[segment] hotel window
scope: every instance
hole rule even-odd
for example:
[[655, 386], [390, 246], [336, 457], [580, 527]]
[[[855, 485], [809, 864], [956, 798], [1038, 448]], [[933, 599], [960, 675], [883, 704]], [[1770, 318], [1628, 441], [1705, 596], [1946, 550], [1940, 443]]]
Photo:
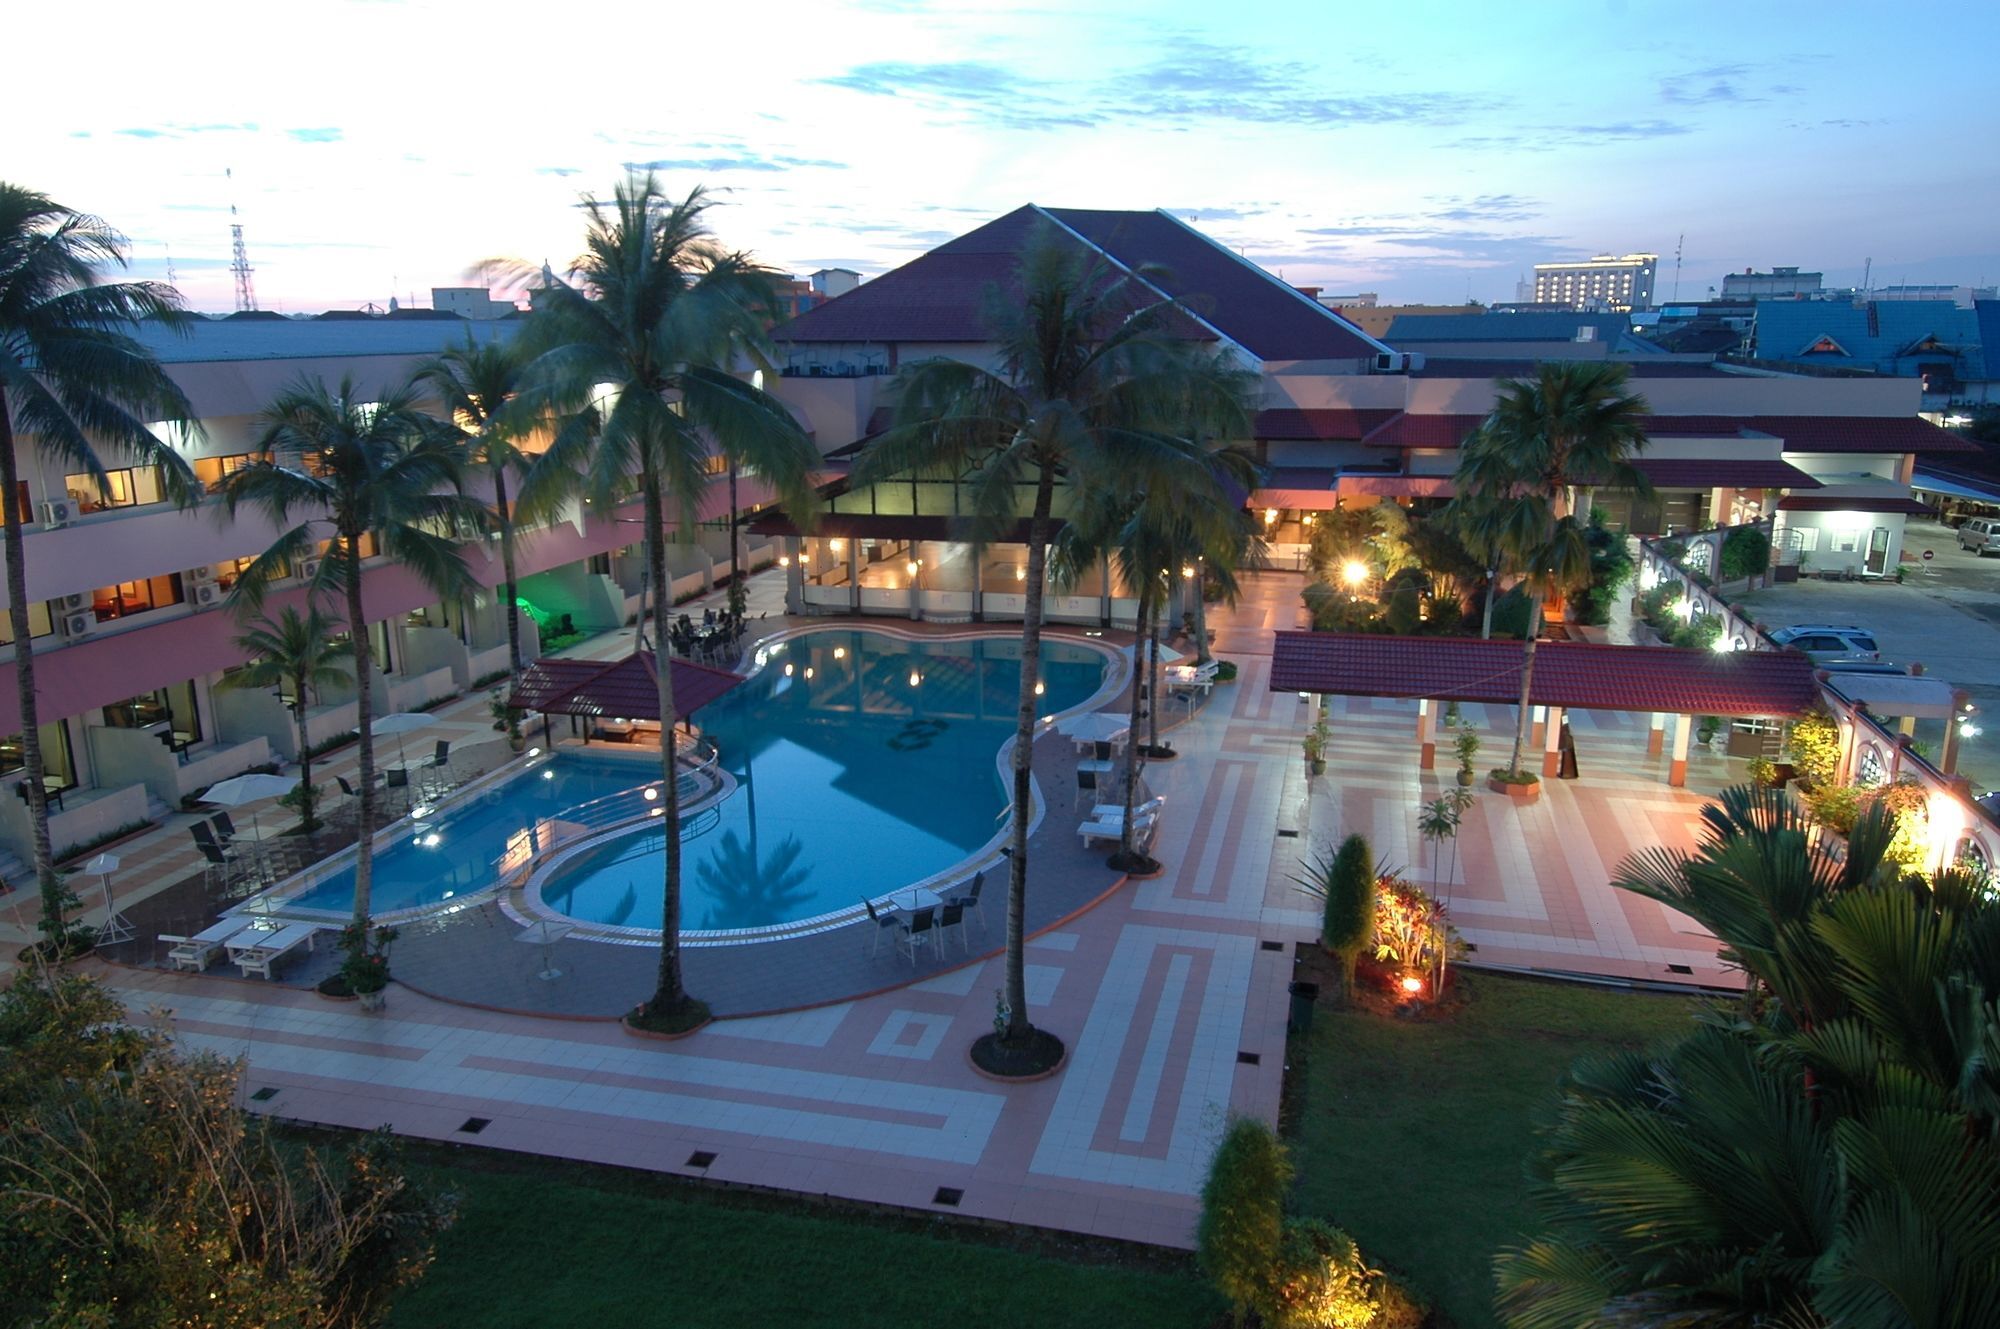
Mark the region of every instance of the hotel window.
[[[52, 618], [47, 602], [35, 601], [29, 604], [28, 616], [30, 625], [30, 634], [33, 639], [49, 636], [53, 629]], [[14, 638], [10, 614], [0, 610], [0, 645], [12, 645]]]
[[[358, 543], [360, 555], [364, 560], [376, 556], [380, 551], [375, 532], [364, 532], [359, 538]], [[337, 542], [330, 538], [319, 543], [313, 556], [323, 560], [331, 555]]]
[[253, 557], [245, 557], [226, 561], [215, 565], [217, 583], [225, 590], [231, 589], [236, 585], [250, 565], [255, 561]]
[[148, 466], [109, 470], [101, 484], [87, 473], [69, 474], [64, 478], [67, 494], [77, 503], [79, 513], [86, 514], [108, 509], [145, 505], [163, 501], [159, 467]]
[[248, 452], [195, 459], [191, 464], [197, 480], [210, 492], [216, 492], [229, 477], [238, 471], [265, 459], [265, 454]]
[[[73, 788], [77, 783], [66, 721], [57, 721], [38, 727], [45, 777], [52, 791]], [[12, 775], [17, 778], [9, 783], [19, 783], [18, 774], [26, 765], [22, 737], [19, 733], [0, 738], [0, 776]]]
[[188, 682], [145, 693], [104, 707], [105, 724], [112, 728], [140, 729], [165, 726], [178, 745], [199, 741], [200, 732], [198, 711], [194, 699], [192, 683]]
[[718, 477], [725, 476], [729, 468], [728, 459], [720, 453], [707, 456], [704, 460], [703, 470], [705, 475], [712, 477]]
[[174, 573], [99, 588], [91, 594], [93, 607], [100, 621], [135, 615], [182, 603], [185, 599], [181, 574]]

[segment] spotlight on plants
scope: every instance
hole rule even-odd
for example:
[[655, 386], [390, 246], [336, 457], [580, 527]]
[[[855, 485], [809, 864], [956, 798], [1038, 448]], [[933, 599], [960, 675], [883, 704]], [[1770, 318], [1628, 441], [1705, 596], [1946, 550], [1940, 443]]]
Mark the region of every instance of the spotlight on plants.
[[1358, 560], [1349, 560], [1344, 565], [1342, 571], [1343, 578], [1350, 587], [1359, 587], [1369, 579], [1369, 570], [1366, 564]]

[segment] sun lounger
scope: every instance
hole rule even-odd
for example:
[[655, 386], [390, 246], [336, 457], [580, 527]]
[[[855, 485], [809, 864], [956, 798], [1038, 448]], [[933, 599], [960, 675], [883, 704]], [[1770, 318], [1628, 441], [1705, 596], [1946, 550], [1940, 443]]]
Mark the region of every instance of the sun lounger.
[[[1082, 823], [1079, 828], [1084, 848], [1089, 849], [1095, 841], [1120, 841], [1123, 836], [1122, 819], [1116, 820], [1094, 820]], [[1155, 821], [1152, 815], [1134, 818], [1135, 840], [1142, 842], [1149, 837]]]
[[268, 980], [272, 978], [272, 968], [278, 960], [302, 944], [310, 951], [313, 947], [313, 937], [322, 928], [316, 924], [292, 924], [276, 932], [259, 931], [240, 933], [226, 944], [231, 962], [237, 964], [245, 977], [257, 974]]
[[[1090, 812], [1093, 820], [1109, 822], [1115, 825], [1122, 821], [1125, 807], [1121, 804], [1095, 804]], [[1157, 796], [1139, 802], [1134, 809], [1135, 819], [1143, 820], [1156, 815], [1164, 805], [1165, 800], [1164, 796]]]
[[173, 942], [168, 957], [175, 969], [184, 968], [197, 972], [204, 970], [226, 943], [252, 927], [260, 926], [259, 920], [239, 915], [229, 915], [194, 936], [159, 935], [159, 940]]

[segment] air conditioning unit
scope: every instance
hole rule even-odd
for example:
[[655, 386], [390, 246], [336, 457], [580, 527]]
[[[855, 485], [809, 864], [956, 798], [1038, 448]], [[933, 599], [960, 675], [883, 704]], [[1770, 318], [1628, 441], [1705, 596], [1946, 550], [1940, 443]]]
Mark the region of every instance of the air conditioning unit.
[[67, 639], [75, 640], [87, 637], [93, 633], [98, 623], [95, 611], [87, 609], [83, 611], [65, 614], [61, 621], [62, 633]]
[[308, 559], [299, 561], [296, 568], [296, 572], [299, 582], [308, 582], [318, 575], [322, 560], [318, 559]]
[[222, 603], [226, 593], [222, 587], [211, 581], [192, 586], [191, 600], [196, 608], [205, 609], [217, 607]]
[[89, 592], [75, 592], [58, 597], [56, 603], [58, 612], [66, 615], [91, 608], [92, 598]]
[[216, 570], [214, 565], [203, 565], [188, 570], [184, 575], [184, 579], [190, 584], [197, 586], [212, 584], [216, 581]]
[[68, 498], [43, 500], [39, 506], [40, 524], [51, 529], [61, 528], [73, 523], [77, 515], [75, 502]]
[[1424, 356], [1420, 353], [1405, 353], [1388, 352], [1377, 354], [1375, 358], [1375, 373], [1407, 373], [1421, 370], [1424, 366]]

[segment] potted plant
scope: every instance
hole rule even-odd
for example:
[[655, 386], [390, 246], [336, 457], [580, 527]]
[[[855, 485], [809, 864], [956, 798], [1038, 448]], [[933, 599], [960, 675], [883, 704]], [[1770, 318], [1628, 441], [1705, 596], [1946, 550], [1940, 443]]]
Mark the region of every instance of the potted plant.
[[522, 712], [508, 705], [505, 695], [501, 690], [497, 689], [489, 693], [489, 711], [492, 717], [494, 730], [507, 732], [510, 749], [517, 754], [524, 749], [526, 741], [520, 726]]
[[337, 999], [357, 998], [363, 1011], [373, 1013], [381, 1011], [386, 1003], [386, 988], [389, 977], [389, 949], [400, 933], [392, 927], [378, 926], [371, 931], [350, 924], [342, 929], [339, 942], [344, 958], [338, 970], [320, 983], [318, 989], [321, 994]]
[[1331, 739], [1330, 727], [1322, 708], [1312, 728], [1303, 741], [1304, 754], [1311, 774], [1316, 775], [1324, 773], [1326, 765], [1325, 754]]
[[1474, 760], [1481, 746], [1478, 735], [1468, 726], [1459, 728], [1454, 743], [1459, 765], [1457, 780], [1459, 787], [1470, 788], [1474, 781]]
[[1489, 772], [1488, 786], [1493, 791], [1506, 794], [1519, 804], [1530, 804], [1538, 801], [1541, 790], [1541, 782], [1537, 775], [1522, 770], [1504, 770], [1495, 768]]

